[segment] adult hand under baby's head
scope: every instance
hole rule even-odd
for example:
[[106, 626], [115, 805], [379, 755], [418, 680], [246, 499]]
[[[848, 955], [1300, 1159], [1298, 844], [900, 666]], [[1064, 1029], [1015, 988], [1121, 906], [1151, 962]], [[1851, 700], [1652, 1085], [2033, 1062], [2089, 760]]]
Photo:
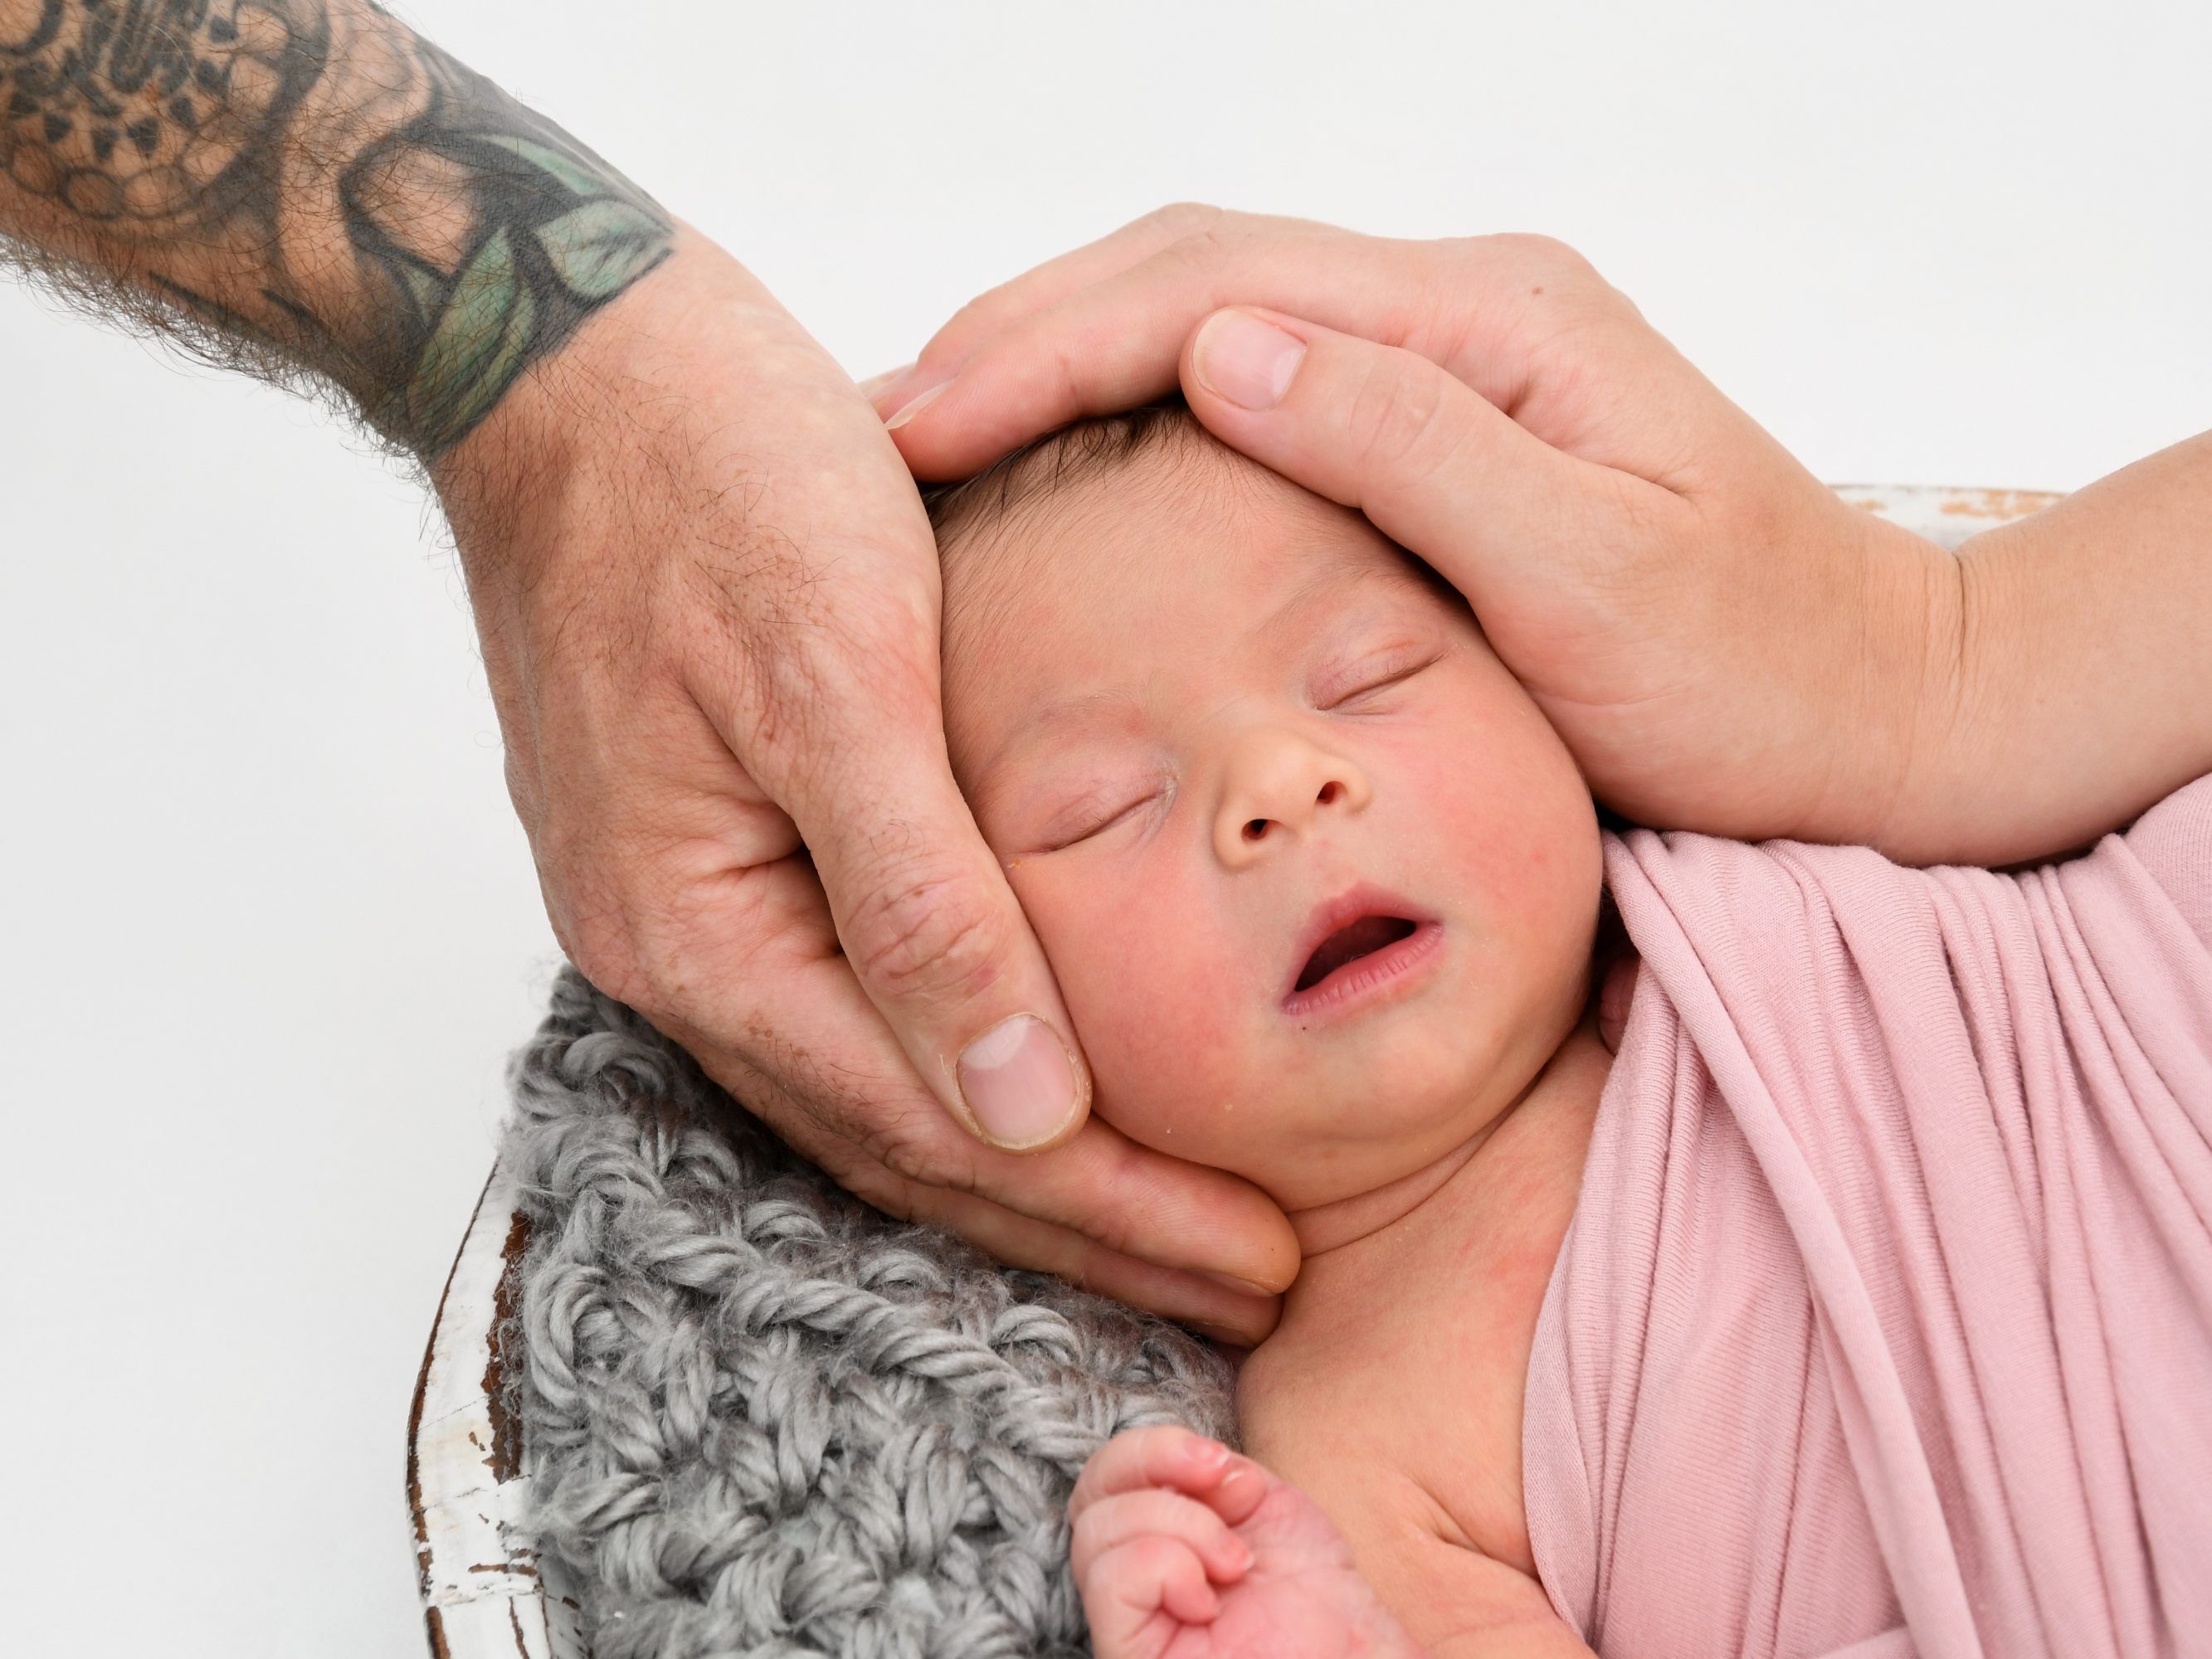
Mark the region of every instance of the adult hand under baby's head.
[[1174, 407], [1085, 424], [932, 501], [944, 557], [944, 703], [952, 769], [1050, 960], [1094, 1073], [1094, 1110], [1140, 1143], [1248, 1176], [1292, 1210], [1361, 1193], [1424, 1167], [1468, 1139], [1518, 1097], [1576, 1024], [1584, 1005], [1601, 875], [1595, 810], [1565, 746], [1490, 648], [1463, 600], [1366, 521], [1226, 449]]

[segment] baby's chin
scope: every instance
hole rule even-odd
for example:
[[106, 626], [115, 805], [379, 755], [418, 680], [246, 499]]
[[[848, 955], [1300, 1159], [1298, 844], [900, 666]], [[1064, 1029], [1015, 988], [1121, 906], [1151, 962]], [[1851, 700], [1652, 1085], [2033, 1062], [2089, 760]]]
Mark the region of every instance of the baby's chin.
[[1280, 1076], [1228, 1092], [1218, 1103], [1169, 1103], [1155, 1091], [1148, 1105], [1124, 1107], [1120, 1103], [1146, 1097], [1116, 1088], [1109, 1065], [1097, 1079], [1095, 1114], [1132, 1139], [1160, 1152], [1226, 1171], [1253, 1182], [1287, 1211], [1342, 1200], [1407, 1179], [1465, 1146], [1520, 1094], [1529, 1079], [1504, 1076], [1493, 1067], [1424, 1066], [1409, 1060], [1386, 1087], [1376, 1087], [1371, 1064], [1362, 1085], [1327, 1087], [1287, 1085]]
[[1501, 1030], [1470, 1011], [1379, 1030], [1366, 1040], [1331, 1040], [1313, 1066], [1276, 1066], [1243, 1075], [1242, 1087], [1217, 1073], [1202, 1103], [1158, 1077], [1143, 1083], [1106, 1055], [1093, 1056], [1094, 1114], [1148, 1149], [1242, 1176], [1288, 1211], [1339, 1202], [1407, 1181], [1462, 1151], [1528, 1091], [1577, 1024], [1582, 1008], [1563, 1005], [1522, 1015]]

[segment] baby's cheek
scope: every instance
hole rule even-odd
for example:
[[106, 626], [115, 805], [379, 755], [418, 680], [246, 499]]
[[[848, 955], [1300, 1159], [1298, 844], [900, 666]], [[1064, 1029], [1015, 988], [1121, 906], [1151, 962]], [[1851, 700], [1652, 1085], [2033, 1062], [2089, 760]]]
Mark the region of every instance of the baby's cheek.
[[1599, 838], [1589, 793], [1563, 746], [1532, 708], [1507, 709], [1494, 716], [1474, 764], [1444, 749], [1410, 758], [1406, 770], [1428, 807], [1428, 835], [1441, 890], [1478, 910], [1477, 921], [1496, 945], [1510, 948], [1537, 947], [1540, 956], [1574, 933], [1584, 911], [1595, 911], [1600, 866]]
[[1195, 893], [1182, 893], [1172, 880], [1135, 884], [1067, 882], [1057, 894], [1048, 923], [1024, 892], [1023, 900], [1040, 930], [1093, 1073], [1096, 1109], [1107, 1121], [1143, 1144], [1206, 1161], [1213, 1138], [1207, 1127], [1236, 1112], [1240, 1086], [1249, 1094], [1243, 1060], [1249, 1018], [1222, 940]]

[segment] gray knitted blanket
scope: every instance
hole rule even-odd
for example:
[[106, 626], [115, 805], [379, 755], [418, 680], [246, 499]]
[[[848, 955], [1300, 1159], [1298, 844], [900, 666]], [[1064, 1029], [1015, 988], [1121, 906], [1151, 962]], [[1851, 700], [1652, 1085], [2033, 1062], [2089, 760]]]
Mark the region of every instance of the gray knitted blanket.
[[1231, 1370], [1217, 1352], [1178, 1328], [1041, 1274], [1000, 1268], [951, 1235], [878, 1213], [790, 1152], [640, 1018], [564, 970], [545, 1023], [512, 1067], [514, 1108], [501, 1157], [520, 1178], [532, 1227], [520, 1300], [522, 1365], [509, 1367], [509, 1407], [521, 1424], [540, 1540], [580, 1582], [595, 1659], [820, 1655], [972, 1659], [1088, 1653], [1085, 1623], [1067, 1563], [1066, 1498], [1088, 1455], [1121, 1429], [1172, 1419], [1225, 1438], [1231, 1431]]

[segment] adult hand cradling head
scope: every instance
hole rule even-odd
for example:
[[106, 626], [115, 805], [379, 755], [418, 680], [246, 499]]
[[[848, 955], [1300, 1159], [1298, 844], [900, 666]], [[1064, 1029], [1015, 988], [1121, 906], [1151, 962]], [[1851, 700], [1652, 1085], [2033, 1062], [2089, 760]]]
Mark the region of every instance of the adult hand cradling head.
[[840, 369], [737, 264], [685, 231], [669, 264], [507, 399], [435, 471], [464, 557], [507, 748], [507, 774], [562, 946], [592, 983], [642, 1012], [801, 1153], [882, 1209], [951, 1227], [1005, 1262], [1055, 1272], [1120, 1299], [1254, 1340], [1267, 1332], [1299, 1257], [1279, 1209], [1245, 1181], [1139, 1147], [1087, 1115], [1091, 1085], [1050, 971], [948, 771], [939, 715], [937, 554], [921, 503], [881, 423]]
[[1492, 645], [1564, 739], [1600, 800], [1638, 822], [1750, 839], [1779, 836], [1863, 842], [1908, 860], [1921, 850], [1900, 812], [1930, 678], [1952, 672], [1928, 636], [1953, 564], [1933, 544], [1846, 505], [1717, 391], [1576, 252], [1544, 237], [1501, 235], [1425, 243], [1364, 237], [1314, 223], [1176, 205], [983, 295], [957, 315], [875, 399], [918, 478], [959, 477], [1041, 430], [1182, 390], [1200, 421], [1223, 441], [1328, 499], [1357, 508], [1466, 594]]

